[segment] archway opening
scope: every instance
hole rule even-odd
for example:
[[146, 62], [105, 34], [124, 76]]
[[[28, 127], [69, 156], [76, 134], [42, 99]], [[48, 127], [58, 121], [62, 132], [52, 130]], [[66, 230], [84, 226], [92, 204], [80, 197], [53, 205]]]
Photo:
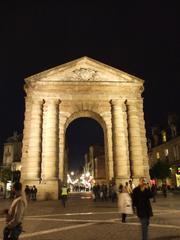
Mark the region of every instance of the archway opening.
[[65, 145], [65, 164], [64, 162], [65, 169], [64, 169], [67, 176], [67, 180], [72, 190], [76, 190], [80, 188], [86, 190], [90, 190], [92, 186], [95, 182], [102, 182], [106, 180], [106, 164], [105, 157], [104, 138], [104, 134], [103, 129], [99, 123], [95, 120], [91, 118], [87, 117], [81, 117], [72, 121], [67, 128], [66, 132]]

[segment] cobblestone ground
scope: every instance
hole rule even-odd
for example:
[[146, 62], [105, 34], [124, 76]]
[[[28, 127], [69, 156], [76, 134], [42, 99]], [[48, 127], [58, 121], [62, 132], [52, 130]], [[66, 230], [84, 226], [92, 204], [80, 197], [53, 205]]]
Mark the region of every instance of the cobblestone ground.
[[[121, 223], [118, 212], [117, 204], [109, 201], [103, 202], [98, 201], [93, 203], [89, 193], [82, 193], [80, 194], [71, 194], [69, 197], [66, 208], [63, 208], [60, 201], [53, 201], [29, 202], [24, 224], [24, 228], [25, 232], [21, 235], [20, 239], [35, 240], [94, 240], [140, 240], [140, 226], [137, 218], [135, 215], [129, 216], [126, 223]], [[158, 195], [157, 202], [152, 203], [154, 215], [151, 219], [151, 223], [149, 229], [149, 240], [180, 240], [180, 194], [169, 194], [166, 199], [162, 195]], [[0, 210], [7, 208], [10, 204], [10, 200], [0, 200]], [[4, 225], [4, 218], [1, 214], [0, 223], [0, 240], [2, 239], [2, 232]]]

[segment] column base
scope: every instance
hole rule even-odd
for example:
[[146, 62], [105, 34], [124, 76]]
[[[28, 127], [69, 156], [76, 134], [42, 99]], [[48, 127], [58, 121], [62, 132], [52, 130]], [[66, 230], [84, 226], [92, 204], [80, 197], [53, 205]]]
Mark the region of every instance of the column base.
[[35, 185], [37, 189], [37, 200], [58, 200], [59, 194], [59, 182], [56, 178], [56, 180], [47, 180], [43, 181], [35, 180], [31, 180], [27, 179], [29, 180], [25, 180], [22, 182], [23, 186], [23, 192], [24, 190], [26, 185], [31, 186]]
[[114, 179], [116, 180], [115, 181], [118, 188], [121, 183], [123, 186], [124, 186], [126, 182], [129, 182], [130, 178], [126, 177], [118, 177]]

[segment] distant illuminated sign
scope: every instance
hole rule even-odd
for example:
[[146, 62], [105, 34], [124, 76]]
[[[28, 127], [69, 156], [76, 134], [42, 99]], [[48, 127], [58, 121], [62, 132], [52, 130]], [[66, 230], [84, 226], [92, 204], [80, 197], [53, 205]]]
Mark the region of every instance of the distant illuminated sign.
[[176, 175], [176, 183], [177, 187], [180, 187], [180, 173], [179, 176], [177, 173]]
[[10, 181], [8, 181], [6, 187], [7, 191], [11, 191], [12, 182]]

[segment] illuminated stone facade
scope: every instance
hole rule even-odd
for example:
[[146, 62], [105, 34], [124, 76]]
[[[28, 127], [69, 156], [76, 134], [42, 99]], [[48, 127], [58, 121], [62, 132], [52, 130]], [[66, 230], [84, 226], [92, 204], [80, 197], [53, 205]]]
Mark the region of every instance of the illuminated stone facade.
[[94, 60], [87, 57], [84, 57], [40, 73], [25, 79], [26, 102], [26, 106], [23, 137], [22, 164], [22, 183], [30, 185], [36, 185], [38, 189], [38, 198], [43, 199], [48, 198], [57, 199], [60, 183], [66, 180], [66, 172], [64, 171], [65, 141], [65, 133], [68, 126], [72, 121], [80, 117], [89, 117], [95, 119], [102, 127], [104, 134], [106, 177], [107, 182], [113, 178], [115, 178], [117, 184], [125, 182], [131, 177], [136, 182], [141, 175], [149, 177], [149, 171], [144, 120], [143, 111], [143, 100], [141, 96], [143, 89], [143, 80]]
[[179, 166], [180, 168], [180, 136], [174, 136], [174, 137], [165, 142], [162, 141], [162, 143], [156, 146], [154, 146], [150, 148], [148, 153], [149, 155], [149, 163], [150, 167], [152, 167], [160, 160], [169, 164], [170, 165], [171, 173], [171, 179], [167, 179], [167, 183], [173, 186], [174, 187], [175, 186], [180, 187], [180, 173], [177, 174], [177, 170]]

